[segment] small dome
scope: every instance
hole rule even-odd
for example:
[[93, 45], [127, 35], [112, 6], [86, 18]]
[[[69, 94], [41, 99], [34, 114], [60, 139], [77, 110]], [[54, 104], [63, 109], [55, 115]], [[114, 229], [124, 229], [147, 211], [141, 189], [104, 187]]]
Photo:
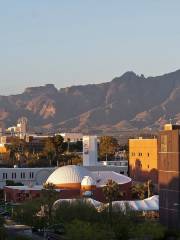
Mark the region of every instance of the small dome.
[[67, 165], [69, 166], [64, 166], [57, 169], [50, 175], [46, 182], [47, 183], [52, 183], [57, 186], [55, 187], [64, 188], [72, 188], [72, 189], [76, 188], [81, 188], [81, 183], [85, 175], [86, 176], [91, 176], [91, 172], [90, 172], [85, 168], [80, 166], [72, 165]]
[[89, 176], [85, 176], [82, 181], [81, 184], [81, 186], [96, 186], [96, 182], [93, 178]]
[[81, 190], [84, 191], [91, 191], [96, 189], [96, 181], [90, 176], [85, 176], [82, 181], [81, 184]]

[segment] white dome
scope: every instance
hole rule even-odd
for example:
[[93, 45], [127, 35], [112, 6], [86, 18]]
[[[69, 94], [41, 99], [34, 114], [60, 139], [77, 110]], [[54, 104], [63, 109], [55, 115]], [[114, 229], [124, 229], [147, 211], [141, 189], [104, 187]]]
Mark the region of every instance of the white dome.
[[85, 176], [91, 176], [91, 172], [90, 172], [85, 168], [80, 166], [72, 165], [67, 165], [69, 166], [64, 166], [57, 169], [50, 175], [46, 182], [47, 183], [52, 183], [56, 185], [67, 184], [77, 183], [81, 184], [82, 180], [84, 177]]
[[84, 177], [81, 183], [81, 186], [96, 186], [96, 181], [90, 176], [84, 176]]

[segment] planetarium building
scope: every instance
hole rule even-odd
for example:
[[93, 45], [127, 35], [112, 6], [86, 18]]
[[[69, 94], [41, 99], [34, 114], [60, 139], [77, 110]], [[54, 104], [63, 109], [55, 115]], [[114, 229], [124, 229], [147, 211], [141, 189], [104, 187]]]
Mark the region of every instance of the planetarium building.
[[[130, 191], [132, 182], [130, 178], [124, 175], [111, 171], [90, 171], [85, 167], [74, 165], [70, 165], [66, 166], [60, 167], [53, 172], [52, 172], [44, 183], [51, 183], [55, 185], [55, 189], [59, 192], [59, 199], [71, 199], [85, 197], [90, 197], [98, 201], [106, 202], [103, 191], [103, 188], [110, 179], [118, 183], [120, 192], [123, 193], [123, 200], [128, 200], [131, 198]], [[27, 186], [8, 186], [4, 187], [6, 199], [8, 201], [21, 202], [29, 199], [27, 198], [32, 198], [40, 196], [43, 185], [35, 185], [31, 184]]]
[[73, 198], [81, 196], [88, 191], [91, 192], [93, 198], [100, 201], [105, 201], [103, 192], [103, 188], [106, 184], [109, 179], [113, 180], [119, 185], [119, 189], [123, 194], [124, 199], [130, 199], [131, 178], [115, 172], [111, 171], [88, 171], [85, 167], [73, 165], [69, 165], [67, 166], [61, 167], [55, 170], [49, 177], [45, 183], [52, 183], [57, 187], [55, 188], [60, 190], [60, 198]]

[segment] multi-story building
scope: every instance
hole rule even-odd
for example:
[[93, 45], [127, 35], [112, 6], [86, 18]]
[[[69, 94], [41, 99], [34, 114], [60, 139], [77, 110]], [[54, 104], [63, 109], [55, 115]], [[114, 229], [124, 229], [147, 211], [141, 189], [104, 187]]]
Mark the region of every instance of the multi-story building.
[[159, 132], [158, 145], [158, 159], [159, 181], [159, 204], [160, 222], [169, 228], [180, 228], [180, 126], [178, 125], [166, 124], [163, 131]]
[[136, 138], [138, 139], [129, 139], [129, 167], [130, 175], [134, 181], [144, 181], [151, 180], [154, 182], [152, 183], [157, 183], [158, 179], [157, 160], [157, 140], [156, 138], [150, 139]]

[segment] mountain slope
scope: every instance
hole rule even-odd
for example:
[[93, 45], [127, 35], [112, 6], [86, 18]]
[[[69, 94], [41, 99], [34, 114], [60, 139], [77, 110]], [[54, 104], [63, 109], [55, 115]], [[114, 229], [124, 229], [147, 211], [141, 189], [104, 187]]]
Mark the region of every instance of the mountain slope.
[[110, 82], [106, 83], [81, 86], [74, 86], [57, 90], [54, 86], [50, 84], [40, 87], [28, 88], [21, 94], [9, 96], [0, 96], [0, 124], [8, 126], [15, 123], [19, 117], [26, 116], [29, 120], [31, 126], [35, 128], [44, 128], [61, 129], [64, 131], [105, 131], [115, 129], [134, 129], [151, 127], [152, 128], [158, 128], [171, 118], [175, 121], [180, 121], [180, 70], [171, 73], [156, 77], [149, 77], [139, 76], [132, 72], [127, 72], [120, 77], [114, 79]]

